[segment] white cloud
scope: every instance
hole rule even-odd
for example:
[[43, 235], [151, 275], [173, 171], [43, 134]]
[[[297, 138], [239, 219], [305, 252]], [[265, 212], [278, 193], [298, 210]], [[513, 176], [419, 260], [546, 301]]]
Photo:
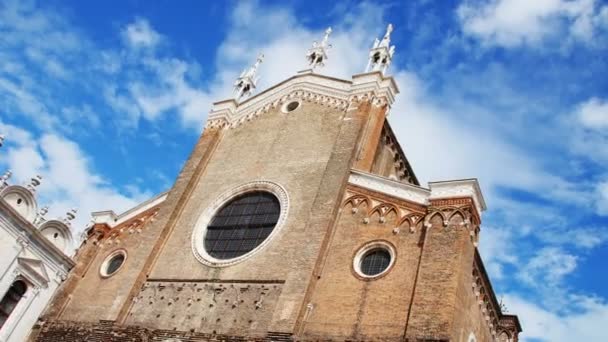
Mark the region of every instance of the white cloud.
[[497, 228], [489, 226], [482, 227], [479, 246], [481, 256], [483, 257], [483, 261], [488, 272], [493, 279], [503, 279], [505, 275], [504, 276], [503, 264], [511, 264], [516, 265], [518, 262], [518, 255], [514, 243], [515, 240], [514, 231], [507, 228]]
[[577, 105], [571, 114], [564, 116], [561, 125], [564, 131], [568, 131], [568, 144], [566, 147], [573, 153], [586, 160], [590, 160], [596, 163], [601, 167], [608, 162], [608, 102], [604, 99], [593, 97]]
[[562, 35], [561, 39], [568, 37], [589, 43], [593, 43], [594, 36], [604, 25], [604, 13], [608, 7], [598, 5], [596, 0], [488, 0], [466, 0], [457, 8], [457, 14], [465, 34], [476, 37], [488, 44], [510, 47], [526, 44], [535, 45], [547, 38]]
[[577, 112], [577, 116], [583, 126], [590, 129], [608, 129], [608, 102], [597, 98], [592, 98], [587, 101], [581, 104]]
[[598, 184], [597, 187], [596, 191], [598, 199], [597, 200], [596, 204], [598, 213], [602, 215], [608, 215], [608, 181], [603, 181]]
[[509, 294], [503, 297], [510, 312], [517, 314], [522, 324], [523, 332], [520, 336], [522, 342], [530, 341], [557, 342], [586, 341], [605, 341], [606, 337], [605, 324], [608, 320], [608, 303], [595, 297], [579, 296], [572, 296], [568, 299], [577, 310], [560, 314], [551, 309], [551, 301], [547, 301], [546, 305], [549, 309], [540, 306], [514, 294]]
[[[243, 69], [248, 68], [254, 61], [259, 52], [263, 52], [266, 58], [259, 69], [260, 82], [257, 89], [263, 90], [293, 75], [298, 71], [308, 68], [305, 58], [305, 53], [314, 40], [321, 40], [325, 28], [311, 29], [304, 27], [290, 11], [281, 7], [263, 8], [254, 2], [240, 2], [234, 9], [231, 16], [230, 28], [225, 39], [218, 49], [216, 58], [218, 71], [214, 78], [208, 82], [209, 86], [204, 88], [192, 81], [190, 74], [197, 70], [198, 65], [176, 58], [164, 58], [148, 54], [142, 57], [142, 66], [155, 75], [152, 81], [140, 78], [133, 79], [128, 85], [129, 93], [146, 120], [157, 120], [174, 111], [178, 114], [185, 126], [199, 131], [208, 112], [212, 106], [212, 102], [230, 98], [233, 82]], [[363, 72], [367, 61], [367, 52], [376, 35], [381, 36], [386, 23], [382, 22], [382, 11], [365, 2], [349, 9], [349, 15], [345, 15], [343, 20], [334, 24], [334, 32], [330, 38], [333, 47], [329, 52], [329, 58], [324, 68], [318, 71], [324, 74], [348, 79], [354, 74]]]
[[73, 225], [75, 234], [81, 232], [89, 221], [91, 212], [110, 208], [119, 212], [125, 210], [150, 197], [152, 194], [135, 187], [127, 188], [128, 196], [118, 191], [100, 175], [94, 171], [90, 161], [76, 143], [64, 137], [53, 134], [45, 134], [37, 138], [15, 126], [11, 126], [0, 123], [0, 129], [11, 128], [11, 132], [7, 137], [7, 146], [2, 147], [7, 156], [0, 163], [14, 172], [10, 183], [20, 183], [27, 182], [33, 176], [38, 174], [43, 177], [42, 183], [39, 187], [37, 193], [39, 205], [47, 205], [51, 208], [46, 218], [63, 217], [68, 209], [73, 207], [78, 208], [79, 212]]
[[563, 278], [574, 271], [577, 267], [578, 257], [568, 253], [557, 247], [546, 247], [541, 249], [521, 268], [521, 272], [518, 277], [532, 286], [559, 286], [563, 280]]
[[141, 18], [137, 18], [134, 22], [126, 26], [122, 33], [124, 38], [128, 43], [132, 47], [138, 48], [139, 47], [154, 47], [162, 40], [162, 36], [159, 34], [152, 28], [147, 20]]

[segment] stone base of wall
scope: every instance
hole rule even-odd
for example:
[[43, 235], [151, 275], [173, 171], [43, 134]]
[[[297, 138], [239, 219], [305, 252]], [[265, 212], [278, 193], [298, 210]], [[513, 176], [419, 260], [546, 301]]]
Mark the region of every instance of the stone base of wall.
[[292, 335], [287, 333], [269, 332], [265, 337], [229, 336], [231, 335], [210, 334], [169, 330], [151, 329], [135, 326], [115, 326], [113, 321], [101, 321], [95, 324], [76, 322], [60, 321], [62, 322], [47, 322], [35, 328], [37, 334], [33, 341], [48, 342], [79, 342], [83, 341], [92, 342], [200, 342], [211, 342], [218, 341], [233, 342], [255, 342], [284, 341], [293, 341]]

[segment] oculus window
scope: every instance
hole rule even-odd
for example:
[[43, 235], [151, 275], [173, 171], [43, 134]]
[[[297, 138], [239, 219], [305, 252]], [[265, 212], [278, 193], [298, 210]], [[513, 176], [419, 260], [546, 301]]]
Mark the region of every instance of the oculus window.
[[378, 240], [380, 241], [373, 241], [360, 248], [353, 260], [353, 269], [359, 277], [370, 280], [378, 278], [388, 273], [388, 272], [394, 263], [396, 258], [396, 253], [393, 245], [386, 241]]
[[109, 277], [113, 275], [119, 271], [125, 263], [127, 256], [125, 250], [119, 250], [110, 254], [105, 260], [102, 264], [100, 269], [100, 273], [102, 277]]
[[236, 258], [249, 253], [265, 241], [273, 231], [279, 219], [281, 212], [281, 207], [278, 199], [272, 193], [264, 191], [251, 191], [238, 196], [228, 202], [216, 213], [207, 227], [204, 239], [204, 248], [211, 257], [222, 260]]
[[375, 276], [382, 273], [389, 267], [391, 259], [390, 253], [386, 250], [381, 248], [377, 248], [368, 252], [363, 256], [361, 260], [361, 264], [360, 268], [362, 273], [367, 276]]

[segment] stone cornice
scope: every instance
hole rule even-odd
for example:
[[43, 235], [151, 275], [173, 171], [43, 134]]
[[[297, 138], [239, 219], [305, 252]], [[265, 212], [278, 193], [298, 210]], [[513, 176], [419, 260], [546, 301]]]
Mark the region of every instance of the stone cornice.
[[383, 177], [355, 170], [352, 170], [349, 178], [349, 183], [359, 187], [379, 192], [411, 202], [423, 205], [428, 205], [428, 199], [430, 195], [430, 191], [421, 187], [406, 183], [396, 181]]
[[477, 179], [465, 179], [463, 180], [456, 180], [436, 182], [429, 182], [429, 187], [431, 191], [431, 195], [429, 199], [441, 199], [448, 198], [469, 197], [473, 199], [476, 208], [479, 214], [487, 209], [479, 184]]
[[341, 110], [346, 110], [351, 102], [367, 99], [377, 106], [392, 105], [398, 89], [392, 77], [386, 77], [378, 72], [354, 75], [352, 81], [343, 80], [314, 73], [309, 70], [305, 70], [290, 78], [240, 103], [232, 99], [216, 102], [208, 116], [205, 128], [214, 128], [235, 127], [245, 122], [250, 121], [261, 114], [291, 99], [297, 99], [321, 104]]
[[459, 180], [450, 181], [434, 182], [429, 182], [429, 189], [393, 180], [376, 175], [356, 170], [352, 170], [349, 179], [349, 183], [359, 187], [389, 195], [423, 205], [428, 206], [432, 200], [448, 199], [471, 198], [479, 214], [486, 209], [485, 203], [478, 183], [476, 179]]

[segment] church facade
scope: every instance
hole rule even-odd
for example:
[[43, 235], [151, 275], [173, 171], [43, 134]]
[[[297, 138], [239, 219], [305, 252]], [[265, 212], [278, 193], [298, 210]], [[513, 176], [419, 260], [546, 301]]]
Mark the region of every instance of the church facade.
[[70, 222], [74, 217], [75, 212], [69, 212], [66, 219], [48, 219], [44, 217], [49, 208], [44, 207], [39, 210], [36, 199], [36, 188], [40, 185], [41, 177], [34, 177], [28, 185], [8, 184], [11, 174], [9, 170], [0, 179], [0, 341], [17, 342], [25, 341], [31, 329], [59, 286], [63, 281], [74, 264], [70, 256], [74, 249], [70, 227]]
[[366, 72], [345, 80], [324, 76], [316, 71], [327, 61], [330, 31], [307, 52], [311, 69], [302, 71], [274, 86], [250, 96], [256, 87], [256, 73], [263, 56], [235, 82], [236, 98], [214, 103], [204, 130], [170, 191], [119, 215], [110, 211], [94, 213], [94, 224], [77, 255], [74, 268], [33, 330], [30, 339], [40, 341], [483, 341], [517, 341], [521, 329], [517, 316], [502, 313], [477, 249], [482, 213], [487, 208], [476, 179], [434, 182], [421, 187], [386, 118], [399, 89], [396, 82], [385, 73], [393, 55], [389, 28], [383, 39], [375, 41]]

